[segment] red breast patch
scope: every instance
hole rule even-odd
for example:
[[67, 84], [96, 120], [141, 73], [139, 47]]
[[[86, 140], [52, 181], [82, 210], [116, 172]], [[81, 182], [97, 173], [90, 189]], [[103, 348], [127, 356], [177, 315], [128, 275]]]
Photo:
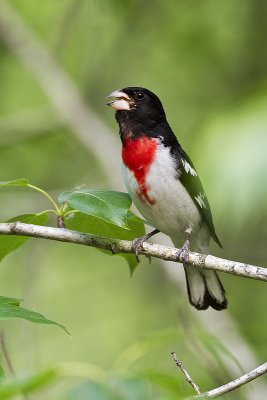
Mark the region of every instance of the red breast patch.
[[155, 203], [155, 200], [150, 198], [148, 194], [149, 187], [147, 187], [146, 181], [146, 177], [150, 167], [154, 160], [156, 152], [157, 146], [157, 142], [155, 139], [146, 137], [142, 137], [135, 139], [126, 138], [123, 143], [122, 154], [122, 158], [124, 163], [133, 173], [138, 183], [139, 188], [138, 195], [142, 200], [147, 202], [151, 205]]

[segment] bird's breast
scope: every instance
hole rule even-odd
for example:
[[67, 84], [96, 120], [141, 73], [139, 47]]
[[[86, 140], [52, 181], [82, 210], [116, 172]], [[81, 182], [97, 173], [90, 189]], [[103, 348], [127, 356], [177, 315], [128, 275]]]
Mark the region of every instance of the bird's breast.
[[201, 218], [199, 211], [187, 191], [179, 180], [179, 171], [177, 168], [177, 162], [171, 154], [169, 148], [164, 146], [158, 139], [141, 138], [139, 143], [128, 143], [123, 149], [123, 175], [129, 193], [134, 203], [145, 219], [162, 232], [170, 236], [175, 236], [178, 231], [184, 231], [185, 227], [189, 226], [193, 227], [196, 232], [199, 229]]
[[133, 139], [125, 139], [123, 143], [122, 151], [122, 155], [123, 163], [134, 176], [137, 184], [137, 189], [136, 191], [141, 200], [151, 205], [155, 203], [155, 201], [149, 194], [149, 188], [147, 184], [147, 176], [156, 156], [158, 143], [157, 139], [153, 138], [143, 137]]

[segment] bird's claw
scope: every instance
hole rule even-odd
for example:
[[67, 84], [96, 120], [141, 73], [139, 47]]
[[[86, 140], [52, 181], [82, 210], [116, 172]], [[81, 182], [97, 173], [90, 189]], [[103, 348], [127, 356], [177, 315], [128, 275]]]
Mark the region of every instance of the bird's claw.
[[[137, 262], [140, 262], [139, 255], [139, 254], [143, 249], [143, 243], [146, 241], [147, 237], [148, 236], [145, 236], [137, 238], [132, 241], [132, 249], [135, 255]], [[151, 256], [149, 255], [145, 255], [149, 260], [149, 264], [151, 264]]]
[[[132, 249], [136, 257], [137, 262], [139, 262], [139, 254], [143, 249], [143, 243], [156, 234], [160, 232], [158, 231], [160, 230], [156, 229], [151, 232], [141, 237], [137, 238], [132, 241]], [[151, 263], [151, 259], [150, 255], [145, 254], [145, 256], [149, 259], [149, 263]]]
[[186, 240], [182, 247], [178, 250], [177, 255], [182, 261], [183, 265], [187, 265], [189, 262], [189, 258], [190, 244], [189, 240]]
[[139, 254], [143, 248], [143, 244], [146, 239], [146, 237], [141, 237], [134, 239], [132, 242], [132, 249], [135, 255], [137, 262], [140, 262], [139, 258]]

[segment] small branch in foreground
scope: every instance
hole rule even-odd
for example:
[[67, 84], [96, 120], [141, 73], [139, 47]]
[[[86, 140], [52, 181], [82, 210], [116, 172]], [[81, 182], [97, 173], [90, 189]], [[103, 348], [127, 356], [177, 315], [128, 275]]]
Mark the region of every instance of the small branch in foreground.
[[4, 359], [5, 359], [6, 363], [7, 366], [10, 373], [14, 376], [15, 376], [15, 372], [10, 358], [9, 355], [5, 340], [4, 331], [0, 331], [0, 344]]
[[249, 382], [257, 378], [267, 372], [267, 362], [266, 362], [253, 370], [242, 376], [224, 385], [193, 397], [193, 399], [210, 398], [215, 398], [220, 396], [226, 393], [228, 393], [239, 387], [244, 385]]
[[[84, 245], [108, 250], [114, 253], [133, 253], [132, 246], [132, 241], [123, 240], [104, 237], [83, 233], [62, 228], [58, 228], [28, 224], [20, 222], [13, 222], [11, 223], [0, 223], [0, 235], [13, 235], [33, 237], [59, 241]], [[208, 255], [191, 252], [189, 254], [189, 263], [200, 269], [214, 270], [234, 275], [263, 281], [267, 281], [267, 269], [261, 267], [224, 259]], [[141, 254], [162, 259], [167, 261], [182, 262], [179, 254], [178, 249], [145, 242], [139, 254]]]
[[193, 396], [192, 400], [193, 399], [210, 398], [215, 398], [232, 391], [240, 387], [257, 378], [267, 372], [267, 362], [263, 364], [251, 371], [244, 375], [217, 388], [211, 390], [204, 393], [201, 393], [199, 388], [197, 384], [193, 380], [185, 368], [184, 368], [182, 363], [178, 360], [175, 352], [171, 352], [172, 356], [175, 363], [178, 368], [180, 368], [185, 376], [186, 380], [193, 388], [197, 394], [197, 396]]
[[[11, 361], [7, 347], [5, 339], [4, 331], [2, 329], [0, 332], [0, 346], [8, 369], [10, 373], [13, 377], [16, 377], [16, 374]], [[25, 400], [29, 400], [29, 399], [26, 393], [22, 392], [22, 395]]]
[[171, 352], [173, 359], [177, 367], [180, 368], [183, 373], [184, 374], [187, 381], [193, 388], [198, 395], [202, 394], [201, 393], [200, 390], [198, 386], [193, 380], [187, 371], [183, 366], [182, 362], [178, 360], [175, 352]]

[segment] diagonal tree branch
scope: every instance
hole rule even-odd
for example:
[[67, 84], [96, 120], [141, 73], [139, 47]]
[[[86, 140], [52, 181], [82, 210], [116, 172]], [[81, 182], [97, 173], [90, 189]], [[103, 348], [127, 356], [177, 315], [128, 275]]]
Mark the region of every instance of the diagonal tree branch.
[[220, 396], [226, 393], [228, 393], [236, 389], [257, 378], [267, 372], [267, 362], [266, 362], [253, 370], [242, 376], [224, 385], [201, 394], [196, 396], [192, 397], [192, 399], [211, 398], [215, 398]]
[[[102, 237], [90, 234], [87, 234], [71, 230], [30, 224], [26, 224], [21, 222], [14, 222], [10, 223], [0, 223], [0, 235], [11, 235], [26, 236], [40, 238], [84, 245], [104, 249], [109, 250], [113, 253], [133, 253], [132, 245], [131, 241]], [[267, 281], [267, 269], [260, 267], [220, 258], [209, 255], [189, 252], [189, 263], [200, 269], [214, 270], [239, 276], [263, 281]], [[182, 262], [181, 257], [179, 257], [177, 249], [156, 244], [152, 244], [145, 242], [139, 254], [147, 255], [162, 259], [167, 261]]]

